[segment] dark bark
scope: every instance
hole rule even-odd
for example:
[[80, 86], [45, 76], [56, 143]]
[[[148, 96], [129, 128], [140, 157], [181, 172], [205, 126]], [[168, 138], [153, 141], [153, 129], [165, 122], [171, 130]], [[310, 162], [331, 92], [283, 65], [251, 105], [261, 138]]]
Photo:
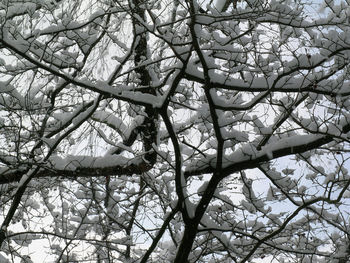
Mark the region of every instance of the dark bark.
[[185, 230], [184, 231], [184, 235], [182, 238], [174, 263], [181, 263], [188, 262], [188, 257], [192, 249], [193, 244], [198, 230], [197, 229], [198, 224], [186, 224]]
[[[146, 31], [142, 32], [137, 35], [136, 28], [142, 28], [142, 24], [138, 20], [137, 18], [133, 17], [134, 31], [137, 37], [139, 37], [139, 41], [135, 48], [135, 55], [134, 59], [135, 67], [135, 71], [138, 75], [140, 79], [141, 92], [153, 95], [156, 95], [156, 91], [151, 86], [151, 78], [146, 66], [142, 64], [145, 58], [148, 58], [148, 47]], [[156, 124], [158, 119], [158, 114], [155, 108], [150, 105], [145, 105], [145, 119], [143, 123], [140, 128], [140, 132], [144, 144], [145, 156], [145, 160], [152, 164], [154, 164], [156, 160], [156, 154], [153, 149], [153, 144], [156, 144], [157, 128]], [[145, 5], [142, 0], [135, 0], [134, 3], [135, 7], [133, 11], [137, 16], [146, 21], [145, 14], [145, 9], [142, 7]]]

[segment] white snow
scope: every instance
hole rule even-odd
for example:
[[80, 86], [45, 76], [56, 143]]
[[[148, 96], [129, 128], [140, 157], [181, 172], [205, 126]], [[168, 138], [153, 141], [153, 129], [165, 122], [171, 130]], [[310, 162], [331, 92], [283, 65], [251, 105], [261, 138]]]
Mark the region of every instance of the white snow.
[[137, 164], [143, 160], [140, 158], [135, 158], [131, 160], [125, 157], [116, 155], [108, 155], [99, 157], [83, 156], [68, 156], [65, 158], [60, 157], [56, 155], [51, 157], [49, 162], [52, 164], [54, 169], [61, 170], [68, 170], [73, 171], [79, 168], [99, 168], [119, 166], [127, 165], [132, 163]]

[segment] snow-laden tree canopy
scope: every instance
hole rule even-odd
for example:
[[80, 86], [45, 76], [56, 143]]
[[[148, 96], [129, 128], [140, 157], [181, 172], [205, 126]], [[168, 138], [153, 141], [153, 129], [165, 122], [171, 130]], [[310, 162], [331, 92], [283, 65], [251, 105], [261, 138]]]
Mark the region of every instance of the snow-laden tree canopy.
[[223, 1], [195, 0], [2, 0], [0, 8], [0, 262], [35, 262], [39, 255], [48, 262], [332, 262], [346, 263], [350, 255], [350, 177], [348, 171], [350, 119], [350, 0], [232, 0]]

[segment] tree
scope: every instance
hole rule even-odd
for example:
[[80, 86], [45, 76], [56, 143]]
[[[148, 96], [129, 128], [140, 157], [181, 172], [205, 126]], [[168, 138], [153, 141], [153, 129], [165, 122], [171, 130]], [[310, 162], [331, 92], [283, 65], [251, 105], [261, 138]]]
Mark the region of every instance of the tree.
[[350, 2], [343, 0], [304, 1], [300, 0], [191, 1], [185, 0], [92, 0], [88, 1], [40, 0], [5, 0], [0, 3], [0, 140], [1, 228], [0, 232], [1, 262], [20, 259], [24, 262], [31, 262], [33, 246], [40, 241], [52, 262], [267, 262], [346, 262], [350, 255], [349, 177], [350, 81]]

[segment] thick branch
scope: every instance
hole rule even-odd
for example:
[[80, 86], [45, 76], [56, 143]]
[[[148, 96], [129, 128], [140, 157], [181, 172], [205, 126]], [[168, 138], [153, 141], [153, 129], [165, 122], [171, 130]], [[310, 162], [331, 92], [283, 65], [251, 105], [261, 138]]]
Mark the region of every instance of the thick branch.
[[[257, 152], [253, 155], [244, 154], [243, 152], [237, 152], [242, 150], [238, 149], [236, 152], [239, 159], [238, 161], [233, 161], [228, 165], [222, 169], [221, 177], [223, 178], [229, 175], [245, 169], [252, 169], [258, 167], [262, 163], [275, 159], [293, 154], [298, 154], [306, 152], [315, 149], [319, 148], [319, 147], [334, 141], [334, 137], [329, 135], [324, 136], [316, 135], [302, 135], [298, 136], [294, 136], [290, 138], [286, 139], [282, 139], [278, 142], [269, 145], [268, 148], [263, 149]], [[204, 166], [199, 168], [195, 168], [189, 169], [185, 172], [185, 176], [187, 177], [204, 174], [211, 173], [215, 172], [215, 166], [209, 165]], [[347, 126], [347, 131], [349, 131]], [[308, 138], [308, 140], [304, 140]]]
[[[132, 163], [128, 164], [120, 165], [121, 164], [111, 166], [101, 167], [88, 166], [84, 166], [77, 164], [74, 169], [67, 168], [69, 169], [63, 168], [59, 169], [52, 167], [43, 167], [37, 172], [33, 178], [52, 177], [62, 177], [67, 178], [88, 177], [109, 176], [126, 175], [141, 174], [148, 171], [152, 168], [154, 164], [143, 161], [141, 157], [140, 159], [135, 158]], [[6, 172], [0, 175], [0, 184], [5, 184], [15, 182], [19, 182], [22, 177], [25, 173], [22, 171], [16, 171], [12, 172]]]

